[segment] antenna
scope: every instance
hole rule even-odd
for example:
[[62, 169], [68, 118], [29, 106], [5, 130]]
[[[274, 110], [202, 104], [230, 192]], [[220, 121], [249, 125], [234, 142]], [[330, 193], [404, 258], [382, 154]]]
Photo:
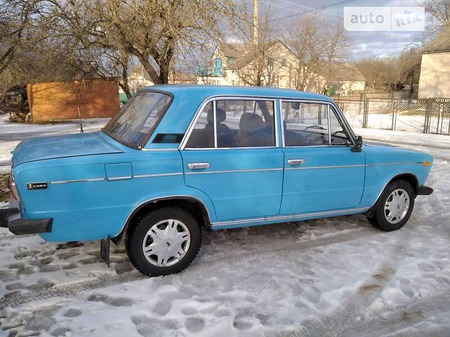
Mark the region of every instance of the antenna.
[[77, 108], [78, 112], [79, 119], [80, 129], [80, 133], [84, 133], [82, 122], [80, 109], [79, 107]]

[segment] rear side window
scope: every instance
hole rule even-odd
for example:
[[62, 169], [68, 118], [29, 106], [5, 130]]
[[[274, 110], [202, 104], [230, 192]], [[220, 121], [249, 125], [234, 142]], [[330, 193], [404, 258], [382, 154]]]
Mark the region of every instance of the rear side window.
[[275, 146], [274, 101], [268, 100], [249, 100], [226, 99], [211, 101], [203, 108], [186, 145], [186, 148], [224, 148], [247, 147]]

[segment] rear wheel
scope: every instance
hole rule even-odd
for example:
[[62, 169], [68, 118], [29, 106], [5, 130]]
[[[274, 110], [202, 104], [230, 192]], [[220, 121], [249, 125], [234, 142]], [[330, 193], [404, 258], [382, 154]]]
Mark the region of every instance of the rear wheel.
[[191, 214], [182, 209], [176, 208], [164, 208], [152, 212], [145, 216], [135, 226], [131, 226], [127, 234], [126, 247], [129, 258], [134, 267], [144, 274], [151, 276], [167, 275], [180, 272], [188, 266], [195, 258], [201, 246], [201, 231], [199, 226]]
[[369, 217], [369, 222], [376, 227], [384, 231], [391, 231], [396, 230], [404, 226], [410, 217], [414, 206], [414, 201], [415, 197], [413, 189], [409, 183], [403, 180], [399, 180], [391, 183], [387, 186], [381, 195], [375, 207], [372, 217]]

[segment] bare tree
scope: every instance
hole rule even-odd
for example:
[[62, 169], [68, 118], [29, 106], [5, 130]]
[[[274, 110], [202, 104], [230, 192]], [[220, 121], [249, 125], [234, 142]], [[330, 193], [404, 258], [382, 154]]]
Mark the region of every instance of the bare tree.
[[[282, 43], [277, 25], [275, 23], [276, 17], [273, 16], [270, 6], [264, 9], [261, 13], [254, 13], [250, 10], [242, 11], [241, 16], [241, 24], [234, 33], [237, 38], [240, 42], [232, 44], [225, 45], [225, 48], [234, 48], [241, 53], [234, 63], [230, 65], [239, 78], [240, 82], [246, 85], [259, 86], [277, 86], [277, 80], [282, 64], [282, 50], [284, 46]], [[255, 14], [258, 18], [256, 21]]]
[[[182, 0], [8, 0], [3, 0], [0, 15], [0, 67], [2, 71], [12, 64], [12, 55], [15, 54], [15, 77], [23, 77], [27, 83], [31, 80], [66, 80], [96, 76], [121, 78], [119, 84], [129, 96], [130, 91], [127, 81], [130, 66], [139, 61], [154, 83], [167, 83], [170, 71], [174, 71], [174, 61], [177, 55], [190, 55], [189, 50], [221, 36], [224, 20], [229, 27], [237, 21], [237, 10], [232, 0]], [[4, 13], [12, 13], [15, 8], [16, 14], [8, 16]], [[24, 20], [18, 20], [21, 16], [16, 13], [23, 13]], [[25, 22], [30, 22], [28, 26], [20, 26]], [[26, 38], [16, 39], [24, 35], [26, 32]], [[34, 14], [28, 15], [27, 8]], [[9, 6], [6, 11], [3, 2]], [[10, 24], [14, 18], [14, 25]]]
[[358, 69], [364, 76], [366, 80], [367, 88], [370, 90], [386, 90], [387, 87], [391, 86], [391, 84], [395, 82], [396, 74], [395, 68], [395, 64], [392, 59], [371, 57], [357, 61], [355, 65]]
[[404, 89], [406, 85], [409, 85], [410, 91], [411, 93], [414, 92], [414, 86], [418, 85], [420, 72], [421, 60], [422, 52], [420, 47], [411, 46], [404, 49], [398, 58], [396, 64], [396, 73], [397, 75], [395, 87], [397, 90]]
[[10, 0], [2, 0], [0, 3], [0, 83], [1, 89], [0, 100], [2, 100], [4, 94], [9, 87], [16, 84], [14, 72], [11, 67], [17, 57], [18, 51], [27, 40], [26, 33], [30, 23], [34, 8], [35, 0], [26, 1], [18, 0], [14, 1]]
[[275, 41], [276, 37], [270, 24], [268, 12], [264, 12], [262, 20], [259, 20], [259, 27], [257, 27], [257, 37], [254, 36], [253, 21], [246, 23], [249, 28], [244, 36], [245, 55], [235, 64], [239, 78], [247, 85], [261, 86], [265, 84], [268, 85], [272, 85], [273, 70], [271, 71], [274, 65], [274, 61], [276, 58], [270, 50]]
[[33, 6], [33, 2], [15, 1], [6, 0], [1, 2], [0, 13], [0, 74], [11, 64], [16, 50], [19, 46], [22, 40], [22, 35], [29, 21]]
[[373, 90], [375, 89], [382, 90], [403, 90], [407, 84], [413, 93], [414, 85], [418, 84], [420, 70], [421, 54], [421, 48], [416, 46], [410, 46], [405, 48], [400, 55], [393, 55], [389, 57], [379, 58], [368, 58], [360, 60], [355, 64], [361, 73], [365, 76], [368, 87]]
[[[3, 4], [8, 6], [5, 12], [1, 11], [2, 21], [9, 16], [8, 28], [10, 33], [5, 40], [4, 35], [0, 37], [2, 39], [0, 47], [2, 64], [1, 65], [0, 80], [11, 79], [12, 84], [21, 84], [44, 81], [69, 81], [75, 78], [82, 78], [93, 75], [95, 70], [87, 60], [85, 50], [78, 42], [77, 35], [68, 29], [66, 23], [56, 10], [56, 5], [50, 1], [44, 0], [20, 0], [16, 1], [7, 1]], [[64, 30], [58, 29], [64, 25]]]
[[89, 4], [88, 8], [94, 8], [91, 15], [100, 18], [91, 35], [97, 44], [106, 48], [124, 52], [137, 58], [153, 82], [157, 84], [168, 82], [170, 67], [177, 50], [182, 44], [187, 45], [194, 41], [196, 36], [201, 33], [213, 36], [219, 33], [219, 24], [224, 17], [232, 18], [234, 14], [234, 3], [230, 0], [224, 0], [218, 1], [214, 0], [192, 1], [167, 0], [161, 1], [152, 0], [148, 1], [140, 0], [92, 0], [93, 6]]
[[287, 25], [287, 31], [286, 42], [290, 47], [297, 57], [298, 63], [296, 69], [296, 79], [297, 77], [296, 89], [301, 90], [318, 90], [317, 85], [332, 80], [331, 64], [345, 58], [346, 50], [350, 43], [349, 38], [342, 24], [321, 18], [319, 14], [315, 13], [306, 13], [304, 16], [296, 17]]
[[425, 3], [425, 8], [426, 10], [439, 24], [440, 25], [444, 26], [450, 23], [450, 1], [448, 0], [427, 0]]

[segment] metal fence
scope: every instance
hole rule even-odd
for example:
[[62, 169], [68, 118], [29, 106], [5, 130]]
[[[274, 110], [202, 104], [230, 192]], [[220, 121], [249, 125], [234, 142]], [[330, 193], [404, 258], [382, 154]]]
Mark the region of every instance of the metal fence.
[[336, 98], [334, 99], [354, 127], [374, 128], [403, 131], [429, 133], [450, 135], [450, 98], [408, 99], [383, 99], [369, 98], [361, 96], [362, 97]]

